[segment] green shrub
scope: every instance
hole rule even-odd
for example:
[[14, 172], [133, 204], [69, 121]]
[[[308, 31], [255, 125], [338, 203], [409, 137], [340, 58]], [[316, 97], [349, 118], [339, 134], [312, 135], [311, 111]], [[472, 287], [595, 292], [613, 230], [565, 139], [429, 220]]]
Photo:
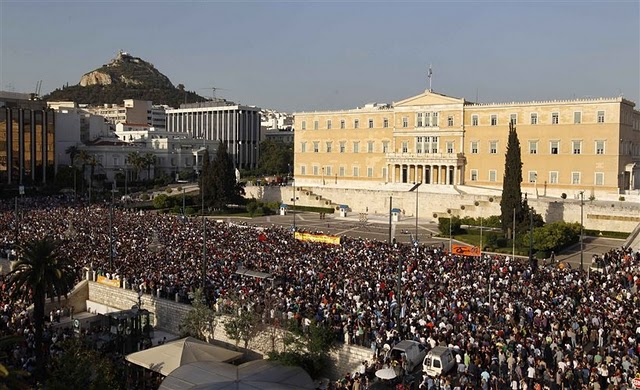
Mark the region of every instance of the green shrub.
[[625, 201], [625, 197], [624, 196], [620, 196], [619, 199], [619, 201]]
[[179, 192], [181, 192], [182, 191], [182, 187], [180, 186], [179, 186], [175, 189]]
[[148, 199], [150, 198], [149, 195], [147, 193], [143, 193], [140, 197], [141, 200], [144, 201], [150, 200]]
[[249, 214], [249, 215], [254, 216], [258, 207], [258, 203], [254, 200], [253, 201], [249, 201], [246, 206], [246, 209]]
[[566, 193], [562, 193], [561, 196], [562, 199], [566, 199], [567, 198], [567, 194]]
[[153, 200], [153, 204], [156, 209], [158, 209], [171, 208], [175, 203], [175, 198], [169, 196], [165, 194], [160, 194], [156, 196], [155, 196]]
[[194, 212], [196, 212], [194, 208], [190, 206], [187, 206], [185, 209], [185, 214], [188, 215], [192, 215], [196, 213]]
[[165, 190], [167, 194], [170, 194], [174, 191], [170, 188], [168, 188]]

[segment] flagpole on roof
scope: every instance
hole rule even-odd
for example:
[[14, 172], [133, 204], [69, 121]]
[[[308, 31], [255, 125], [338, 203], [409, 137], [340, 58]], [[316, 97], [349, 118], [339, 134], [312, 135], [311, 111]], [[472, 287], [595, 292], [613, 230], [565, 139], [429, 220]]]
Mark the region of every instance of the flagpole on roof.
[[432, 66], [430, 63], [428, 71], [429, 89], [429, 92], [432, 92]]

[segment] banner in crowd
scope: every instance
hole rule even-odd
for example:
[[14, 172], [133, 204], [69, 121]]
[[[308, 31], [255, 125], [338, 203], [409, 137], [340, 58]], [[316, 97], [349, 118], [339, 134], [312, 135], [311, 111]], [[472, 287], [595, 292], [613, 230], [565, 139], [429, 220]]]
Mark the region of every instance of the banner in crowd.
[[479, 247], [475, 246], [470, 246], [458, 245], [454, 244], [452, 247], [452, 253], [456, 255], [473, 256], [480, 256], [480, 251]]
[[98, 283], [114, 287], [120, 287], [120, 280], [114, 279], [110, 279], [104, 276], [97, 276], [97, 281]]
[[327, 244], [340, 245], [340, 236], [332, 236], [324, 234], [315, 234], [300, 232], [295, 232], [295, 239], [302, 241], [315, 242], [325, 243]]

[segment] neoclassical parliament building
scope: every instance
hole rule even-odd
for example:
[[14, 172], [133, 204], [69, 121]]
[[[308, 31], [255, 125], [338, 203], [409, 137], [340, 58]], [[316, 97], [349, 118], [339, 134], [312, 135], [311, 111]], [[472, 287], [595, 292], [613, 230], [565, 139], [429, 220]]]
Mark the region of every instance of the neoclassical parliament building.
[[510, 121], [515, 124], [520, 143], [522, 160], [523, 191], [544, 188], [545, 192], [574, 194], [580, 191], [596, 195], [600, 193], [616, 194], [637, 193], [640, 188], [640, 111], [635, 109], [635, 103], [621, 97], [501, 103], [476, 103], [427, 90], [422, 94], [391, 104], [371, 103], [359, 108], [336, 111], [300, 112], [295, 114], [295, 176], [297, 185], [314, 185], [333, 184], [355, 188], [384, 188], [394, 183], [422, 183], [427, 185], [466, 186], [501, 188]]

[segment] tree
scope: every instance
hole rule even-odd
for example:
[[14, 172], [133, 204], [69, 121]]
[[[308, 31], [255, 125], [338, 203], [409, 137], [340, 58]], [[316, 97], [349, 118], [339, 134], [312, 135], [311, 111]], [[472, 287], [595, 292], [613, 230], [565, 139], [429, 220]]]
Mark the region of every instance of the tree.
[[510, 122], [507, 148], [505, 158], [505, 169], [501, 202], [501, 224], [503, 233], [506, 237], [510, 237], [512, 230], [512, 225], [514, 209], [517, 221], [521, 221], [526, 218], [526, 212], [523, 214], [523, 205], [521, 188], [522, 176], [522, 167], [520, 143], [517, 134], [516, 127]]
[[65, 153], [69, 155], [71, 163], [72, 166], [75, 167], [76, 158], [79, 152], [77, 146], [73, 145], [71, 146], [69, 146], [65, 151]]
[[240, 340], [242, 340], [244, 344], [244, 349], [247, 349], [250, 342], [252, 340], [259, 334], [262, 329], [261, 319], [251, 308], [240, 306], [233, 308], [233, 313], [224, 324], [226, 335], [235, 341], [236, 349]]
[[85, 171], [86, 165], [90, 158], [90, 157], [89, 153], [85, 150], [80, 150], [77, 154], [77, 161], [81, 161], [82, 177], [82, 192], [84, 192], [85, 175]]
[[225, 143], [220, 141], [214, 160], [205, 168], [203, 163], [203, 169], [204, 181], [201, 181], [201, 187], [204, 182], [205, 190], [204, 195], [206, 204], [218, 210], [226, 208], [229, 203], [240, 203], [244, 191], [241, 185], [236, 180], [235, 170], [231, 159], [228, 153], [227, 147]]
[[53, 299], [62, 295], [66, 296], [74, 284], [76, 273], [73, 266], [73, 262], [68, 258], [63, 256], [60, 250], [60, 242], [49, 238], [27, 242], [19, 251], [20, 257], [13, 269], [8, 275], [7, 288], [13, 299], [33, 300], [34, 340], [36, 363], [36, 378], [43, 377], [43, 372], [45, 355], [42, 347], [43, 339], [45, 300], [47, 295]]
[[140, 180], [139, 179], [139, 175], [140, 171], [141, 170], [143, 165], [142, 158], [139, 153], [140, 152], [136, 151], [135, 152], [131, 152], [128, 154], [125, 163], [133, 167], [135, 174], [136, 181]]
[[293, 152], [291, 144], [284, 143], [271, 140], [264, 140], [260, 145], [259, 171], [264, 174], [276, 174], [289, 173], [290, 167], [293, 167]]
[[24, 343], [24, 337], [15, 335], [6, 335], [0, 337], [0, 351], [2, 351], [2, 355], [0, 357], [0, 390], [8, 390], [12, 389], [20, 390], [24, 389], [25, 390], [31, 388], [26, 379], [30, 374], [24, 370], [6, 365], [2, 362], [8, 357], [8, 354], [12, 352], [16, 345]]
[[141, 158], [141, 160], [142, 166], [146, 167], [147, 171], [147, 180], [151, 180], [150, 172], [151, 168], [151, 167], [156, 165], [156, 157], [154, 154], [150, 153], [145, 153]]
[[330, 364], [329, 353], [336, 348], [335, 340], [335, 336], [331, 329], [325, 325], [312, 320], [309, 325], [306, 331], [302, 330], [295, 321], [290, 321], [290, 329], [296, 337], [286, 338], [287, 342], [293, 344], [290, 348], [285, 348], [285, 351], [280, 353], [272, 351], [268, 353], [269, 358], [280, 362], [286, 365], [293, 365], [302, 367], [314, 378], [320, 376]]
[[82, 338], [71, 338], [66, 340], [62, 344], [62, 353], [55, 356], [52, 360], [50, 375], [47, 381], [47, 389], [53, 390], [76, 389], [90, 390], [111, 389], [119, 389], [124, 388], [122, 378], [118, 376], [121, 374], [112, 360], [108, 357], [90, 348]]
[[217, 323], [216, 313], [207, 304], [202, 289], [198, 288], [194, 293], [194, 297], [192, 303], [192, 308], [184, 317], [180, 327], [181, 337], [185, 337], [190, 336], [205, 341], [207, 334], [213, 339], [215, 330]]

